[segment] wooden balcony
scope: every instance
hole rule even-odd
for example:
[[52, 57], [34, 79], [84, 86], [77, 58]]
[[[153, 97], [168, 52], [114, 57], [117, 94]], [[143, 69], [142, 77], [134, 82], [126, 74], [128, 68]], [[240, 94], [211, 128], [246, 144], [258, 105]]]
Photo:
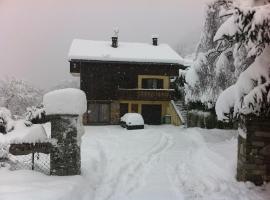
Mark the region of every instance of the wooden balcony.
[[155, 101], [167, 101], [173, 99], [174, 95], [174, 89], [118, 89], [118, 93], [117, 95], [119, 100], [136, 100]]

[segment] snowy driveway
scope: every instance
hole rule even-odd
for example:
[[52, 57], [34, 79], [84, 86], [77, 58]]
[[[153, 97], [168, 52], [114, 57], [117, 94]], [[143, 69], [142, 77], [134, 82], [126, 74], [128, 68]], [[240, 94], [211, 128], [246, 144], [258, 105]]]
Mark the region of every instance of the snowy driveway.
[[86, 127], [87, 132], [84, 137], [82, 154], [83, 156], [83, 174], [87, 179], [91, 180], [91, 185], [94, 191], [94, 200], [124, 200], [128, 199], [133, 200], [151, 200], [210, 199], [230, 199], [234, 200], [239, 199], [266, 199], [270, 192], [261, 193], [260, 188], [255, 188], [250, 184], [237, 183], [235, 180], [236, 156], [237, 146], [236, 132], [232, 131], [191, 129], [185, 129], [173, 126], [146, 126], [146, 130], [137, 130], [129, 131], [116, 126], [90, 127]]
[[260, 188], [250, 184], [239, 183], [235, 181], [236, 156], [237, 146], [236, 131], [231, 131], [194, 129], [185, 129], [173, 126], [164, 125], [162, 126], [148, 126], [143, 130], [126, 130], [118, 126], [92, 126], [86, 127], [86, 132], [83, 137], [82, 150], [82, 176], [66, 177], [49, 177], [39, 173], [30, 171], [18, 171], [12, 172], [5, 169], [0, 169], [0, 200], [34, 200], [38, 199], [63, 200], [157, 200], [251, 200], [270, 200], [270, 184]]

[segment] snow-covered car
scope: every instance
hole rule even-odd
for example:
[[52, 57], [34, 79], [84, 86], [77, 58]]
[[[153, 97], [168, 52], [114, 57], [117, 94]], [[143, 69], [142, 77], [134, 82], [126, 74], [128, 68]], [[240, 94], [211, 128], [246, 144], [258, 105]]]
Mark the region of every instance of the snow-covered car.
[[121, 117], [120, 121], [120, 125], [123, 127], [129, 129], [127, 130], [140, 129], [144, 129], [144, 121], [142, 115], [138, 113], [127, 113]]

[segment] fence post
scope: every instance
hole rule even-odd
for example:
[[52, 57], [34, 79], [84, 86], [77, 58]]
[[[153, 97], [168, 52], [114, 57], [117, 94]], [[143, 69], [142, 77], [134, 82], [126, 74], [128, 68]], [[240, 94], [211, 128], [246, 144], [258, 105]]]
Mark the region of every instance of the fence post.
[[35, 165], [34, 158], [35, 153], [33, 151], [32, 154], [32, 169], [33, 171], [35, 167], [33, 166]]

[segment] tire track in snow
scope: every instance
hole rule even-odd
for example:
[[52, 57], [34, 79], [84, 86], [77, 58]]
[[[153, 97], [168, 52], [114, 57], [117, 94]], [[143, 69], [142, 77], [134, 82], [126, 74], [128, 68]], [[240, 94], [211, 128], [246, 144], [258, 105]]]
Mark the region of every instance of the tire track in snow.
[[[183, 150], [179, 156], [181, 162], [176, 163], [176, 165], [172, 166], [168, 166], [167, 171], [168, 176], [175, 191], [177, 195], [182, 198], [189, 200], [194, 200], [205, 199], [205, 197], [212, 193], [215, 193], [223, 187], [218, 185], [218, 181], [219, 177], [215, 176], [217, 169], [220, 173], [224, 173], [215, 167], [210, 158], [209, 155], [214, 158], [219, 156], [214, 152], [209, 151], [201, 134], [199, 133], [187, 131], [183, 136], [188, 139], [184, 145]], [[225, 184], [225, 180], [221, 181]], [[207, 169], [210, 166], [211, 170]], [[212, 173], [207, 173], [212, 170]]]
[[226, 160], [216, 152], [210, 149], [206, 144], [200, 133], [194, 133], [184, 136], [191, 141], [187, 142], [188, 146], [179, 156], [181, 162], [176, 163], [174, 166], [168, 166], [167, 173], [175, 192], [179, 197], [179, 199], [194, 200], [210, 200], [223, 199], [222, 197], [227, 200], [233, 200], [237, 199], [246, 200], [262, 200], [254, 191], [252, 191], [242, 183], [237, 182], [230, 174], [223, 165], [226, 165]]
[[109, 161], [107, 166], [103, 166], [105, 170], [104, 170], [102, 179], [96, 189], [95, 200], [101, 200], [118, 199], [123, 198], [137, 189], [143, 185], [144, 178], [151, 168], [153, 162], [158, 161], [163, 152], [172, 146], [173, 141], [171, 136], [162, 132], [158, 132], [160, 138], [158, 142], [148, 151], [143, 154], [138, 160], [123, 161], [123, 165], [121, 161], [121, 163], [118, 170], [117, 170], [111, 174], [110, 165]]

